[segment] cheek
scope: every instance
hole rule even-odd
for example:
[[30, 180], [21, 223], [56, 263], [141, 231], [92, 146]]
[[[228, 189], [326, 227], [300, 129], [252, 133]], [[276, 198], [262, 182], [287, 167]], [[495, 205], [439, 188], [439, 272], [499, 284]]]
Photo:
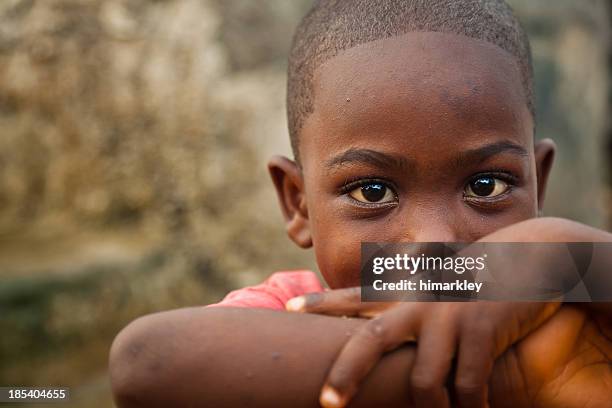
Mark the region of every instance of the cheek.
[[310, 178], [306, 178], [307, 200], [310, 228], [317, 264], [322, 275], [329, 286], [333, 289], [356, 286], [360, 286], [360, 264], [361, 236], [356, 235], [350, 224], [343, 221], [342, 217], [338, 212], [338, 208], [334, 206], [334, 200], [329, 197], [329, 193], [324, 191], [319, 187], [324, 183], [315, 182]]
[[361, 240], [355, 237], [351, 231], [345, 229], [341, 223], [327, 222], [319, 219], [319, 223], [315, 222], [313, 226], [313, 237], [315, 253], [318, 266], [320, 271], [328, 285], [333, 289], [356, 286], [360, 286], [360, 266]]

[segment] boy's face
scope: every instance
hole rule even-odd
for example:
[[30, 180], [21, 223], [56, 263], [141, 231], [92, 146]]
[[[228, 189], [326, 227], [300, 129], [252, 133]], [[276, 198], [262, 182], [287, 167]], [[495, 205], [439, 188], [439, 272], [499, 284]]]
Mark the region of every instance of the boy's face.
[[537, 215], [554, 150], [552, 143], [544, 141], [534, 147], [532, 118], [527, 106], [518, 66], [512, 56], [494, 45], [457, 35], [436, 33], [410, 33], [405, 35], [368, 43], [348, 50], [329, 60], [316, 71], [314, 86], [314, 111], [306, 120], [300, 134], [300, 156], [302, 170], [286, 159], [276, 158], [270, 162], [271, 172], [279, 193], [291, 238], [301, 246], [314, 245], [318, 266], [331, 288], [359, 285], [360, 242], [384, 242], [474, 241], [500, 228]]

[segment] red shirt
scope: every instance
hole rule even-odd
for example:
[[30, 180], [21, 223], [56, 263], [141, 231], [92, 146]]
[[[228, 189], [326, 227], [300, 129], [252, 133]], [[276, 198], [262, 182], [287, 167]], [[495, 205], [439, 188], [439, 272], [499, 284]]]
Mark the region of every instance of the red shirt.
[[309, 293], [318, 292], [322, 292], [324, 289], [316, 274], [311, 271], [303, 270], [296, 271], [278, 272], [273, 274], [261, 284], [232, 291], [220, 302], [215, 304], [210, 305], [207, 307], [236, 307], [263, 308], [277, 310], [284, 310], [286, 302], [291, 298]]

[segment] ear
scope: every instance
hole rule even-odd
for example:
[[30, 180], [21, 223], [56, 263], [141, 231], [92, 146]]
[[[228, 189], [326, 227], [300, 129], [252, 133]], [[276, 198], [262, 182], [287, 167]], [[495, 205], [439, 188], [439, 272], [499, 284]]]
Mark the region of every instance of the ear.
[[548, 179], [554, 159], [556, 148], [555, 143], [550, 139], [543, 139], [535, 143], [535, 156], [537, 176], [537, 185], [538, 209], [542, 211]]
[[275, 186], [282, 212], [285, 219], [288, 236], [299, 246], [303, 248], [308, 248], [312, 246], [312, 237], [310, 232], [307, 207], [302, 173], [297, 164], [293, 161], [281, 156], [273, 156], [268, 163], [268, 169]]

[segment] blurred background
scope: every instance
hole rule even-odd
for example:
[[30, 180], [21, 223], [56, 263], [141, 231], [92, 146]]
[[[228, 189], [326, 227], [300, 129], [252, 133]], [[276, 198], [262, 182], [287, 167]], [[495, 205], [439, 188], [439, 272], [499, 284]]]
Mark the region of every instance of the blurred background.
[[[290, 154], [284, 107], [286, 57], [293, 30], [312, 0], [0, 0], [0, 385], [54, 385], [71, 387], [73, 407], [113, 407], [105, 366], [110, 344], [117, 331], [136, 316], [164, 309], [215, 302], [231, 289], [258, 282], [277, 269], [316, 268], [311, 253], [296, 249], [285, 236], [283, 223], [265, 167], [267, 157], [274, 153]], [[571, 218], [606, 229], [612, 220], [610, 189], [612, 162], [611, 94], [612, 50], [610, 35], [612, 0], [511, 0], [531, 35], [536, 75], [539, 124], [537, 137], [553, 137], [561, 147], [547, 199], [546, 214]]]

